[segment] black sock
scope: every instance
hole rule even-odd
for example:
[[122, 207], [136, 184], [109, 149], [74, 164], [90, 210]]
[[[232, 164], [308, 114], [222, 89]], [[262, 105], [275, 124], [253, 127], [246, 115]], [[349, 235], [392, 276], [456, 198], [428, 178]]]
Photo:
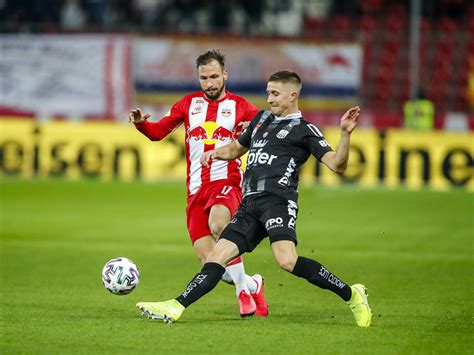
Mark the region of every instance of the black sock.
[[351, 287], [344, 283], [318, 262], [314, 260], [299, 256], [292, 272], [292, 274], [305, 279], [309, 282], [321, 288], [330, 290], [340, 296], [345, 301], [349, 301], [352, 294]]
[[205, 263], [202, 269], [192, 280], [188, 285], [185, 291], [175, 299], [185, 307], [187, 307], [202, 297], [213, 289], [217, 285], [225, 271], [224, 267], [217, 263]]

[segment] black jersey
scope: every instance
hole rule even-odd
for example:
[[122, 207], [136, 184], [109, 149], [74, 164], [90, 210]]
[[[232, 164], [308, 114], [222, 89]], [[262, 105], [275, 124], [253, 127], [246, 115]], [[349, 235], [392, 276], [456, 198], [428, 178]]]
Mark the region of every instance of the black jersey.
[[332, 150], [317, 127], [305, 120], [299, 113], [280, 118], [275, 117], [270, 111], [260, 111], [253, 119], [248, 127], [238, 138], [240, 144], [249, 148], [249, 154], [247, 160], [247, 166], [243, 183], [243, 197], [255, 193], [266, 192], [278, 195], [289, 200], [297, 201], [298, 194], [297, 190], [299, 179], [299, 169], [307, 160], [312, 153], [319, 161], [323, 155]]

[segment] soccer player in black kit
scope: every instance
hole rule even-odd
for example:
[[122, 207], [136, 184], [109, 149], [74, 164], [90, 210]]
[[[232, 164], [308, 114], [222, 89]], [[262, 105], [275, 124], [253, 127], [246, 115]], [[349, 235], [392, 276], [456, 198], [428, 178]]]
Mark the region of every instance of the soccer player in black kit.
[[298, 170], [311, 154], [333, 171], [343, 173], [346, 169], [349, 156], [350, 136], [359, 121], [359, 107], [350, 108], [341, 118], [341, 137], [337, 151], [333, 151], [317, 127], [304, 120], [298, 108], [298, 98], [302, 87], [301, 80], [296, 73], [288, 71], [279, 71], [270, 76], [267, 83], [267, 101], [271, 106], [271, 111], [260, 111], [254, 118], [244, 133], [235, 141], [225, 146], [204, 153], [201, 158], [201, 162], [206, 168], [211, 159], [229, 160], [241, 156], [249, 151], [243, 185], [243, 200], [230, 224], [224, 229], [216, 246], [207, 259], [201, 270], [191, 281], [181, 295], [174, 299], [163, 302], [141, 302], [136, 305], [146, 317], [172, 322], [180, 318], [184, 309], [212, 290], [217, 284], [225, 270], [226, 263], [241, 254], [252, 251], [264, 238], [269, 237], [273, 254], [281, 268], [323, 289], [329, 290], [336, 294], [348, 304], [354, 315], [357, 325], [361, 327], [369, 327], [371, 320], [371, 312], [367, 299], [367, 290], [363, 284], [348, 285], [315, 260], [296, 255], [297, 236], [295, 231], [298, 208]]

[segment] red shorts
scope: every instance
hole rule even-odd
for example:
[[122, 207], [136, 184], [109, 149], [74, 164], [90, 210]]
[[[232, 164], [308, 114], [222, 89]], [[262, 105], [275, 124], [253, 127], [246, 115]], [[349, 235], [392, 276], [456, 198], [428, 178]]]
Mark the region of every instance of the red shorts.
[[189, 197], [186, 210], [188, 231], [193, 245], [196, 240], [206, 236], [212, 235], [209, 226], [209, 216], [212, 206], [217, 205], [225, 205], [229, 210], [232, 217], [237, 210], [242, 198], [242, 188], [231, 183], [227, 180], [208, 183], [199, 189], [197, 193]]

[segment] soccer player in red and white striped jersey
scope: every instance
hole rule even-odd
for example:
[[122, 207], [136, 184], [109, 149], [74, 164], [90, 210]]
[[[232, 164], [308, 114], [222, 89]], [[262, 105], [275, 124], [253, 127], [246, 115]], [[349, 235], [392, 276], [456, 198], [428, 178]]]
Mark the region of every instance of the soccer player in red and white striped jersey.
[[[225, 68], [225, 57], [219, 50], [211, 50], [199, 56], [196, 60], [198, 76], [202, 90], [185, 96], [172, 106], [171, 110], [158, 122], [148, 122], [149, 114], [144, 114], [138, 108], [130, 112], [129, 119], [139, 131], [153, 141], [159, 141], [184, 123], [186, 148], [187, 172], [187, 225], [190, 237], [197, 255], [203, 265], [206, 261], [207, 256], [212, 250], [223, 229], [230, 221], [241, 201], [241, 192], [242, 172], [240, 168], [241, 163], [239, 159], [224, 161], [214, 160], [208, 169], [201, 165], [200, 158], [203, 153], [230, 143], [260, 110], [243, 98], [227, 91], [225, 87], [228, 74]], [[242, 259], [238, 257], [227, 265], [226, 272], [222, 278], [226, 282], [235, 284], [241, 317], [252, 315], [268, 316], [268, 307], [264, 297], [264, 282], [262, 276], [257, 274], [251, 277], [246, 275]]]

